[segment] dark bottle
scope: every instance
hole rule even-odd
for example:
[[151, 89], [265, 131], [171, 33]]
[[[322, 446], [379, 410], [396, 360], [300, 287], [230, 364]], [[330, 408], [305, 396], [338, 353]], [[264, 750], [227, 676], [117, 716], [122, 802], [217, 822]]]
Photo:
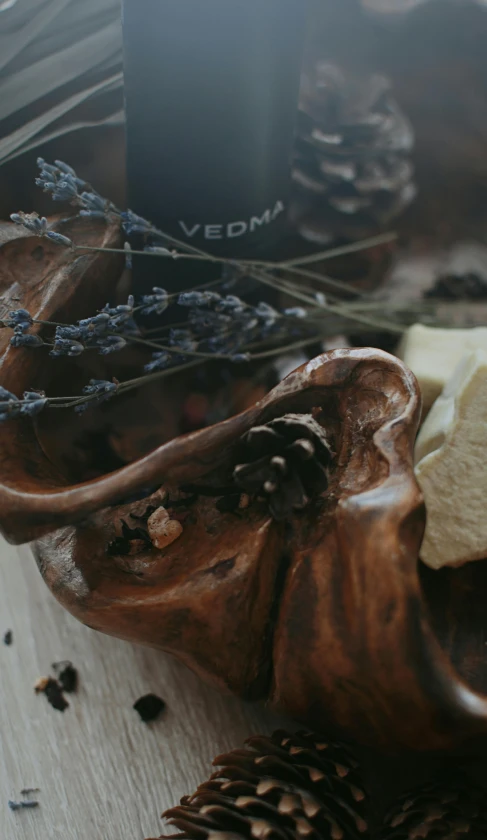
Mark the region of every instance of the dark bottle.
[[[128, 200], [131, 209], [149, 219], [162, 230], [199, 249], [222, 256], [269, 258], [285, 224], [290, 178], [290, 163], [297, 109], [306, 6], [305, 0], [123, 0], [125, 81], [127, 121]], [[154, 259], [144, 259], [145, 271], [141, 274], [141, 260], [137, 266], [137, 285], [148, 285], [155, 279], [154, 271], [177, 278], [176, 286], [190, 285], [185, 276], [201, 281], [201, 270], [175, 263], [155, 266]]]

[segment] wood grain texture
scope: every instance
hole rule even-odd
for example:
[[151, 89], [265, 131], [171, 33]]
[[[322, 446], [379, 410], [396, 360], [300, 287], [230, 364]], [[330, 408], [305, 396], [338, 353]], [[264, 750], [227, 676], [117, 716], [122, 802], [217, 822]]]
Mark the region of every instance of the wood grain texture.
[[[261, 709], [220, 695], [200, 682], [183, 667], [165, 655], [106, 637], [80, 625], [55, 601], [39, 575], [29, 549], [15, 549], [2, 542], [0, 546], [0, 637], [8, 629], [14, 630], [13, 646], [0, 645], [1, 688], [0, 693], [0, 837], [4, 840], [37, 840], [42, 837], [58, 840], [142, 840], [163, 832], [162, 810], [177, 803], [181, 795], [191, 792], [208, 774], [214, 755], [239, 745], [252, 733], [269, 731], [282, 721]], [[44, 696], [36, 696], [32, 687], [38, 677], [47, 673], [52, 662], [70, 657], [80, 672], [79, 694], [70, 697], [70, 707], [63, 715], [50, 707]], [[132, 708], [134, 701], [147, 692], [156, 692], [168, 702], [166, 716], [149, 726], [142, 723]], [[13, 814], [8, 808], [8, 799], [16, 799], [24, 786], [40, 787], [38, 810]]]

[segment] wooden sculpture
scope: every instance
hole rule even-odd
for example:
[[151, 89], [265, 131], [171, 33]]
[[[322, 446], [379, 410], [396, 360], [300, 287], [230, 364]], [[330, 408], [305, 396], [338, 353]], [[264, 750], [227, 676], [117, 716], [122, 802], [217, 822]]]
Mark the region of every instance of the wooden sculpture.
[[[75, 616], [97, 630], [168, 651], [216, 686], [251, 700], [262, 700], [300, 720], [383, 746], [406, 746], [420, 749], [449, 748], [487, 733], [487, 710], [483, 609], [462, 630], [456, 618], [472, 596], [460, 569], [449, 593], [445, 576], [419, 578], [418, 555], [426, 515], [412, 467], [412, 448], [421, 412], [416, 379], [400, 361], [380, 350], [360, 349], [328, 352], [298, 369], [250, 409], [214, 426], [172, 439], [125, 467], [83, 482], [62, 468], [45, 442], [45, 426], [32, 419], [19, 419], [0, 425], [0, 522], [4, 535], [13, 543], [32, 541], [41, 573], [57, 599]], [[21, 305], [44, 321], [80, 318], [102, 306], [114, 291], [122, 271], [118, 255], [66, 250], [6, 223], [0, 229], [0, 277], [3, 313]], [[10, 346], [8, 331], [1, 331], [0, 383], [15, 394], [53, 382], [58, 370], [44, 353]], [[94, 248], [120, 245], [118, 228], [78, 219], [53, 224], [53, 229]], [[147, 521], [163, 507], [180, 532], [160, 550], [144, 539]], [[227, 512], [221, 502], [230, 495], [238, 500]], [[473, 598], [482, 598], [482, 573]], [[468, 662], [467, 679], [461, 677], [462, 660]]]

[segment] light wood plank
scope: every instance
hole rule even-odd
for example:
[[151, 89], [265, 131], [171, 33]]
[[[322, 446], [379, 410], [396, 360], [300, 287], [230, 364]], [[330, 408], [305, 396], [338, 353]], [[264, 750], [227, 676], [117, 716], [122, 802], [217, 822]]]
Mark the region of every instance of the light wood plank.
[[[211, 760], [218, 752], [240, 745], [251, 733], [268, 731], [283, 722], [260, 709], [220, 695], [205, 686], [185, 668], [163, 654], [105, 637], [80, 625], [54, 599], [42, 582], [29, 549], [16, 549], [0, 543], [0, 636], [11, 627], [15, 637], [11, 648], [0, 644], [0, 837], [4, 840], [138, 840], [162, 834], [161, 812], [207, 777]], [[52, 662], [71, 658], [80, 673], [80, 692], [70, 699], [71, 707], [63, 714], [52, 709], [44, 696], [36, 696], [32, 688], [37, 678], [48, 673]], [[167, 713], [158, 722], [145, 726], [132, 709], [133, 702], [148, 691], [158, 694], [168, 702]], [[11, 813], [7, 806], [8, 799], [18, 799], [20, 790], [25, 786], [40, 787], [40, 809], [30, 812]]]

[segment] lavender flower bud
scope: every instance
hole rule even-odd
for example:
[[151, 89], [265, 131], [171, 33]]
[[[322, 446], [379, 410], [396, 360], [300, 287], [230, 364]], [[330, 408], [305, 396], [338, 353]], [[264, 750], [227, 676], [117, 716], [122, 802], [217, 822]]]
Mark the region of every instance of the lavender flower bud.
[[189, 330], [181, 329], [172, 329], [170, 332], [170, 337], [169, 341], [170, 345], [175, 347], [184, 353], [195, 351], [197, 348], [197, 342]]
[[3, 422], [8, 419], [19, 417], [21, 408], [20, 402], [16, 396], [2, 387], [0, 387], [0, 422]]
[[[77, 177], [74, 169], [66, 163], [60, 160], [55, 160], [55, 164], [58, 169], [66, 175], [70, 175], [75, 178]], [[38, 160], [42, 161], [42, 166], [46, 166], [45, 162], [41, 158]], [[54, 167], [49, 167], [52, 168]]]
[[133, 264], [132, 251], [131, 246], [129, 242], [124, 242], [125, 260], [125, 266], [127, 270], [133, 270]]
[[97, 336], [101, 336], [105, 334], [108, 328], [110, 320], [110, 313], [103, 311], [95, 316], [93, 316], [79, 321], [79, 326], [82, 331], [83, 339], [86, 335], [87, 340], [91, 336], [95, 335]]
[[82, 331], [79, 326], [69, 325], [64, 326], [60, 326], [56, 328], [55, 339], [66, 340], [72, 341], [80, 339], [82, 335]]
[[164, 351], [153, 353], [152, 361], [148, 363], [144, 366], [144, 371], [148, 373], [165, 370], [170, 366], [174, 359], [171, 353]]
[[31, 417], [37, 416], [46, 406], [48, 404], [48, 400], [43, 393], [35, 392], [24, 392], [23, 397], [23, 404], [20, 410], [21, 415]]
[[201, 292], [197, 291], [192, 291], [188, 292], [184, 292], [179, 295], [178, 301], [178, 305], [188, 307], [196, 307], [207, 306], [221, 302], [221, 297], [219, 294], [209, 291], [205, 291]]
[[106, 338], [102, 338], [97, 341], [97, 346], [99, 347], [99, 351], [100, 355], [106, 355], [123, 350], [126, 346], [127, 343], [125, 339], [120, 336], [107, 336]]
[[216, 307], [217, 311], [236, 317], [241, 315], [248, 310], [250, 313], [251, 309], [246, 303], [236, 296], [229, 295], [224, 298], [221, 298]]
[[13, 329], [21, 327], [23, 331], [27, 331], [33, 323], [33, 319], [28, 311], [24, 309], [10, 311], [8, 319], [5, 321], [5, 325]]
[[60, 180], [56, 182], [52, 189], [50, 185], [46, 184], [45, 189], [51, 192], [51, 196], [54, 201], [65, 202], [71, 202], [78, 198], [78, 187], [74, 179], [71, 176], [67, 175]]
[[169, 306], [169, 296], [166, 290], [155, 286], [152, 291], [153, 295], [147, 295], [143, 296], [142, 301], [141, 313], [144, 315], [148, 315], [153, 314], [162, 315]]
[[75, 411], [78, 413], [83, 413], [91, 404], [91, 406], [99, 404], [109, 399], [115, 395], [119, 387], [118, 383], [105, 380], [99, 380], [91, 379], [89, 384], [83, 388], [83, 394], [92, 397], [96, 397], [87, 403], [81, 404], [75, 407]]
[[10, 392], [2, 386], [0, 386], [0, 400], [3, 402], [7, 401], [10, 402], [18, 402], [18, 398], [12, 393]]
[[58, 171], [61, 167], [58, 165], [55, 166], [46, 162], [42, 157], [37, 157], [37, 166], [42, 170], [42, 174], [46, 174], [50, 176], [54, 179], [56, 179], [58, 175]]
[[83, 203], [83, 208], [91, 212], [100, 213], [104, 215], [106, 214], [108, 207], [108, 202], [98, 194], [93, 192], [83, 192], [80, 197]]
[[28, 334], [24, 334], [22, 327], [17, 327], [14, 334], [10, 340], [10, 345], [15, 348], [26, 347], [34, 348], [42, 346], [45, 344], [38, 335]]
[[67, 339], [61, 339], [56, 335], [53, 349], [50, 353], [51, 356], [56, 357], [65, 356], [74, 357], [78, 356], [84, 352], [85, 346], [79, 342]]
[[88, 395], [93, 395], [102, 396], [114, 394], [118, 389], [118, 384], [114, 382], [106, 380], [99, 380], [91, 379], [88, 385], [83, 388], [82, 393]]
[[82, 217], [93, 219], [105, 219], [107, 214], [103, 211], [95, 211], [80, 209], [79, 214]]
[[47, 219], [44, 217], [39, 217], [37, 213], [26, 214], [21, 211], [18, 213], [11, 214], [10, 218], [16, 224], [21, 225], [34, 234], [40, 236], [44, 236], [47, 232]]
[[153, 228], [150, 222], [139, 216], [129, 209], [128, 211], [121, 214], [123, 230], [129, 236], [136, 233], [147, 234], [153, 232]]
[[175, 254], [165, 247], [157, 246], [147, 246], [144, 248], [144, 252], [158, 256], [162, 256], [171, 257]]
[[272, 326], [276, 321], [279, 317], [279, 313], [268, 304], [264, 302], [260, 302], [255, 309], [256, 314], [259, 319], [263, 321], [266, 326]]
[[53, 231], [49, 231], [46, 233], [46, 237], [57, 244], [66, 246], [67, 247], [73, 247], [74, 245], [71, 239], [57, 232]]
[[302, 319], [307, 318], [308, 314], [307, 310], [301, 307], [295, 307], [293, 308], [285, 309], [283, 314], [287, 317]]

